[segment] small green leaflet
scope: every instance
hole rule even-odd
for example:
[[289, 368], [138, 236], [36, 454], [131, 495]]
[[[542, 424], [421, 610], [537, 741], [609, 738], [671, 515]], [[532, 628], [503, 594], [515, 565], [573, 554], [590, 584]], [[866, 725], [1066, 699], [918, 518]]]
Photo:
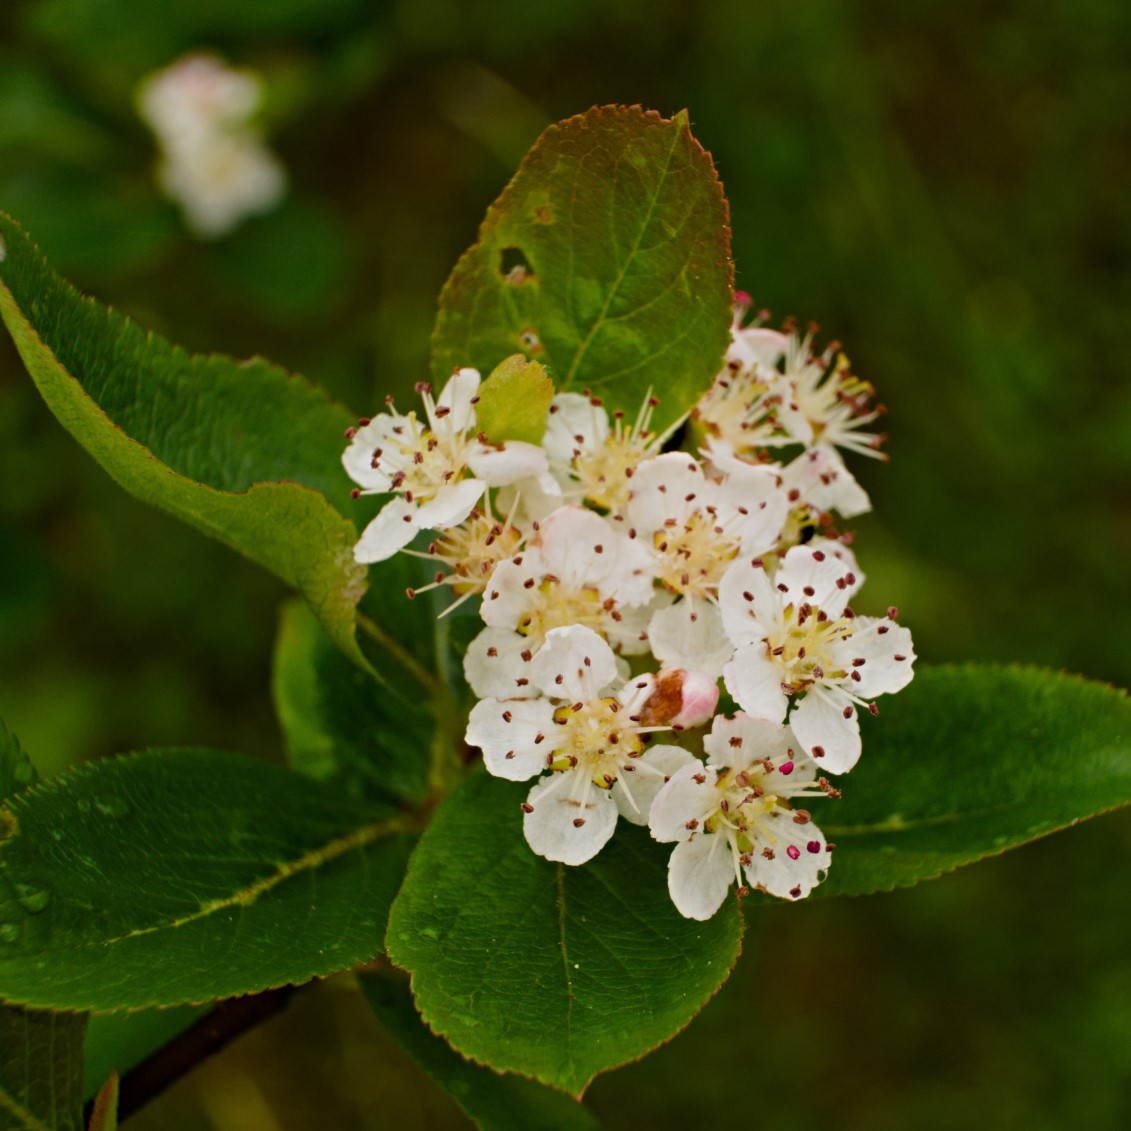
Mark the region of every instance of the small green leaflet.
[[102, 1010], [194, 1003], [305, 981], [371, 959], [381, 951], [388, 909], [401, 880], [410, 845], [409, 818], [394, 809], [342, 799], [336, 790], [274, 765], [216, 751], [174, 749], [93, 762], [13, 798], [0, 813], [0, 921], [6, 934], [0, 946], [0, 998], [32, 1006]]
[[690, 133], [685, 113], [668, 120], [638, 107], [599, 107], [547, 128], [486, 216], [476, 243], [460, 259], [443, 289], [433, 339], [433, 376], [442, 382], [456, 366], [475, 366], [485, 373], [517, 350], [545, 364], [558, 391], [588, 389], [634, 417], [649, 390], [662, 399], [654, 420], [661, 431], [691, 407], [721, 366], [732, 315], [733, 266], [730, 256], [727, 204], [710, 158]]
[[571, 868], [535, 857], [523, 837], [520, 805], [530, 787], [477, 773], [446, 799], [422, 838], [391, 914], [387, 942], [390, 959], [411, 973], [416, 1004], [428, 1025], [467, 1057], [501, 1071], [516, 1071], [579, 1096], [596, 1074], [642, 1056], [683, 1029], [727, 977], [739, 953], [741, 922], [737, 901], [732, 900], [707, 924], [683, 919], [671, 904], [666, 883], [667, 850], [649, 839], [646, 830], [625, 826], [589, 865]]
[[542, 364], [529, 361], [520, 354], [514, 354], [500, 362], [480, 387], [476, 409], [478, 427], [491, 443], [499, 443], [509, 440], [540, 444], [545, 434], [547, 417], [554, 394], [554, 388]]
[[836, 782], [844, 797], [814, 812], [814, 818], [837, 847], [828, 877], [813, 895], [861, 894], [910, 886], [1131, 802], [1131, 701], [1125, 693], [1101, 684], [1040, 669], [970, 665], [920, 667], [912, 683], [898, 695], [881, 698], [881, 718], [867, 721], [863, 755], [856, 769]]

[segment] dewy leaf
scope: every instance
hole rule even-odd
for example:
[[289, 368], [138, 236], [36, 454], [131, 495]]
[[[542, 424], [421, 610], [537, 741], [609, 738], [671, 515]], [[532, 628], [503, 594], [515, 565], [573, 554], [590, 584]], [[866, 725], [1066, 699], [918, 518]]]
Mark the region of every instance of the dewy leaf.
[[580, 1102], [530, 1080], [511, 1075], [502, 1075], [464, 1059], [439, 1037], [428, 1030], [414, 1006], [407, 978], [400, 972], [383, 965], [359, 975], [360, 985], [373, 1011], [403, 1051], [446, 1090], [481, 1131], [582, 1131], [598, 1131], [600, 1123]]
[[443, 289], [433, 340], [433, 375], [438, 382], [458, 366], [473, 365], [485, 373], [517, 349], [546, 365], [558, 391], [591, 389], [612, 407], [635, 413], [649, 389], [662, 399], [654, 420], [661, 429], [690, 408], [721, 366], [732, 315], [733, 265], [730, 258], [727, 204], [710, 158], [690, 133], [685, 113], [669, 120], [636, 107], [600, 107], [550, 127], [527, 155], [512, 181], [489, 209], [475, 245], [461, 257]]
[[542, 364], [529, 361], [520, 354], [514, 354], [500, 362], [480, 387], [476, 411], [478, 426], [491, 442], [500, 443], [510, 439], [540, 445], [545, 434], [549, 409], [554, 395], [554, 388]]
[[317, 779], [341, 782], [349, 796], [387, 801], [399, 798], [419, 803], [428, 793], [430, 756], [436, 726], [430, 703], [401, 695], [394, 689], [378, 683], [370, 673], [354, 664], [333, 646], [308, 608], [296, 600], [284, 606], [275, 652], [273, 684], [274, 701], [286, 742], [289, 763], [297, 769]]
[[[32, 1131], [82, 1131], [83, 1051], [86, 1015], [71, 1013], [58, 1013], [0, 1006], [0, 1127]], [[8, 800], [29, 787], [36, 779], [35, 771], [16, 738], [0, 719], [0, 800]], [[0, 914], [0, 949], [11, 941], [16, 925]], [[10, 888], [8, 878], [0, 876], [0, 901], [20, 894], [18, 889]]]
[[596, 1074], [642, 1056], [682, 1029], [728, 976], [739, 951], [741, 922], [736, 901], [729, 901], [714, 919], [702, 924], [678, 915], [666, 887], [667, 850], [635, 827], [624, 827], [591, 863], [577, 868], [554, 864], [534, 855], [523, 837], [520, 805], [530, 786], [474, 774], [440, 807], [419, 845], [390, 917], [387, 945], [391, 960], [411, 973], [416, 1004], [428, 1025], [466, 1056], [498, 1070], [524, 1074], [578, 1095]]
[[0, 813], [0, 998], [31, 1006], [102, 1010], [199, 1002], [304, 981], [371, 959], [380, 952], [389, 904], [400, 882], [409, 846], [405, 815], [387, 807], [349, 802], [332, 789], [287, 770], [245, 757], [206, 750], [164, 750], [90, 763], [12, 799]]
[[838, 784], [844, 795], [821, 815], [820, 826], [837, 847], [828, 878], [815, 895], [858, 894], [909, 886], [1131, 802], [1131, 698], [1109, 686], [1044, 670], [968, 665], [921, 668], [907, 689], [881, 701], [881, 717], [867, 728], [860, 764]]
[[343, 431], [352, 421], [348, 412], [314, 387], [260, 359], [241, 362], [221, 356], [193, 357], [115, 312], [86, 299], [54, 273], [22, 230], [8, 217], [0, 213], [0, 311], [28, 369], [52, 412], [118, 483], [136, 497], [164, 509], [266, 567], [305, 596], [336, 643], [360, 661], [354, 634], [354, 609], [366, 586], [366, 570], [352, 559], [356, 528], [346, 517], [350, 484], [339, 463]]

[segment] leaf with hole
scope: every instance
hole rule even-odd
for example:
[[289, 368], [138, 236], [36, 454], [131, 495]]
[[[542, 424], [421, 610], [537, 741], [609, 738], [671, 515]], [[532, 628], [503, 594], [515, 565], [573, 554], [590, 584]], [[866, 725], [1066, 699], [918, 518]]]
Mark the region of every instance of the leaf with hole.
[[442, 291], [433, 341], [433, 375], [439, 382], [458, 366], [473, 365], [485, 373], [517, 350], [544, 364], [558, 391], [591, 389], [613, 408], [635, 413], [649, 390], [662, 399], [654, 420], [662, 429], [690, 408], [720, 368], [729, 337], [733, 297], [727, 204], [710, 158], [690, 133], [685, 113], [670, 120], [638, 108], [607, 105], [547, 128], [484, 219], [476, 243], [460, 259]]

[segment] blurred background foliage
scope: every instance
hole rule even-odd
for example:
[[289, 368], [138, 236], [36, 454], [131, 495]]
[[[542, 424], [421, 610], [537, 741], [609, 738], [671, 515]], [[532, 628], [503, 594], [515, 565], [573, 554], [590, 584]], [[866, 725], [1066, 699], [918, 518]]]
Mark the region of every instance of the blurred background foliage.
[[[639, 102], [667, 113], [688, 106], [696, 135], [711, 150], [730, 196], [739, 285], [776, 314], [815, 319], [847, 349], [889, 407], [891, 465], [855, 464], [877, 507], [858, 523], [867, 612], [898, 603], [923, 659], [1031, 661], [1131, 685], [1131, 389], [1125, 360], [1131, 271], [1131, 7], [1111, 0], [871, 0], [711, 0], [701, 5], [639, 0], [387, 0], [9, 0], [0, 9], [0, 201], [77, 285], [194, 350], [264, 354], [323, 383], [360, 414], [424, 375], [436, 293], [485, 211], [543, 125], [601, 102]], [[757, 911], [736, 977], [686, 1033], [648, 1060], [597, 1081], [590, 1100], [610, 1128], [697, 1126], [729, 1112], [771, 1131], [997, 1128], [1119, 1128], [1131, 1125], [1131, 960], [1126, 900], [1131, 821], [1117, 816], [923, 888], [878, 898]], [[270, 653], [282, 590], [252, 566], [123, 495], [49, 416], [7, 342], [0, 343], [0, 712], [48, 774], [77, 760], [155, 744], [209, 744], [280, 757], [269, 696]], [[289, 1010], [130, 1121], [144, 1128], [464, 1127], [464, 1117], [381, 1034], [346, 977], [299, 995]], [[260, 71], [267, 85], [266, 127], [292, 178], [287, 203], [217, 243], [193, 239], [154, 185], [155, 144], [133, 111], [138, 79], [202, 47]]]

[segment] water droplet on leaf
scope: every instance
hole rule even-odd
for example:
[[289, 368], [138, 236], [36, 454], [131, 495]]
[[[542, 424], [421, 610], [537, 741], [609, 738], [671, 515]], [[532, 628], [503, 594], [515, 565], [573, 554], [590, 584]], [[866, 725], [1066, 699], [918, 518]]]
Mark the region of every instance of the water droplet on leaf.
[[125, 799], [114, 795], [94, 798], [94, 806], [97, 812], [103, 816], [113, 819], [122, 817], [128, 814], [130, 810], [130, 805]]
[[17, 898], [22, 907], [30, 913], [37, 914], [43, 911], [51, 901], [51, 892], [27, 883], [15, 883], [15, 889]]

